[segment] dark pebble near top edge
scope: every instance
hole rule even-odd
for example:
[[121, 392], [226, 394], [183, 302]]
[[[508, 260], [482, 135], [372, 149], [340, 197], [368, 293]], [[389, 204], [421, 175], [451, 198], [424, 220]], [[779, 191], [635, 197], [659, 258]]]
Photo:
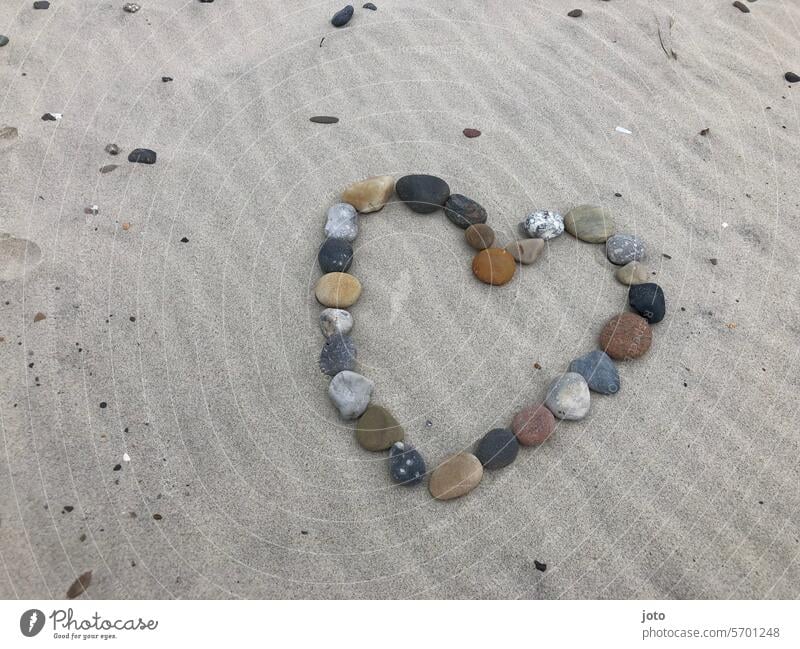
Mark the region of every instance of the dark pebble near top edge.
[[33, 8], [36, 9], [48, 9], [50, 6], [50, 2], [45, 0], [38, 0], [33, 3]]
[[335, 13], [331, 19], [331, 24], [336, 27], [340, 27], [344, 26], [349, 22], [353, 15], [354, 11], [354, 7], [351, 5], [347, 5]]
[[744, 13], [750, 13], [750, 9], [742, 2], [739, 0], [737, 0], [731, 4], [735, 7]]
[[362, 8], [370, 10], [375, 11], [377, 10], [377, 6], [370, 2], [368, 2], [364, 4]]
[[332, 116], [313, 116], [309, 118], [311, 122], [315, 123], [326, 124], [334, 124], [339, 122], [339, 118]]

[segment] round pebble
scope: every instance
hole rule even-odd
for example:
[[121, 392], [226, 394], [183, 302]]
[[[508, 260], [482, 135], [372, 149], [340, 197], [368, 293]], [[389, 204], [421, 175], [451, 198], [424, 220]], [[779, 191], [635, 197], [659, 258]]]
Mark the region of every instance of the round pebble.
[[482, 250], [491, 247], [495, 240], [495, 234], [492, 228], [484, 223], [468, 226], [465, 231], [465, 237], [469, 246], [476, 250]]
[[390, 458], [389, 462], [391, 479], [395, 482], [407, 486], [412, 486], [420, 483], [423, 479], [426, 472], [426, 466], [422, 455], [412, 447], [402, 442], [395, 442], [390, 449]]
[[629, 303], [632, 309], [647, 320], [651, 325], [660, 322], [665, 317], [666, 306], [664, 293], [661, 287], [654, 283], [641, 283], [630, 287], [629, 292]]
[[394, 177], [385, 175], [372, 177], [352, 184], [345, 189], [341, 197], [343, 202], [354, 206], [359, 213], [368, 213], [378, 211], [384, 207], [393, 193], [395, 185]]
[[318, 281], [315, 288], [315, 294], [318, 301], [325, 306], [339, 308], [347, 308], [353, 305], [359, 298], [362, 291], [361, 284], [358, 279], [353, 276], [346, 273], [338, 272], [331, 272], [322, 276]]
[[580, 240], [590, 243], [604, 243], [614, 232], [615, 226], [613, 217], [608, 209], [590, 205], [581, 205], [570, 209], [564, 217], [564, 224], [566, 231]]
[[357, 352], [355, 344], [349, 336], [343, 335], [338, 335], [327, 338], [323, 346], [319, 359], [319, 366], [322, 373], [330, 376], [334, 376], [345, 370], [354, 370], [356, 363], [356, 358]]
[[328, 393], [331, 400], [338, 410], [341, 416], [346, 419], [357, 419], [368, 407], [374, 385], [372, 381], [357, 373], [346, 370], [334, 376], [329, 385]]
[[487, 432], [477, 445], [475, 455], [485, 469], [499, 469], [508, 466], [516, 459], [519, 449], [519, 442], [510, 428], [496, 428]]
[[358, 214], [356, 210], [352, 205], [345, 203], [338, 203], [331, 206], [328, 210], [326, 224], [324, 230], [326, 236], [330, 238], [336, 238], [351, 242], [357, 237], [358, 231]]
[[510, 253], [505, 250], [497, 248], [488, 248], [477, 253], [473, 259], [472, 268], [474, 275], [481, 281], [485, 283], [498, 286], [503, 285], [511, 280], [516, 270], [516, 263], [514, 258]]
[[557, 212], [550, 210], [539, 210], [527, 215], [521, 225], [522, 229], [528, 236], [548, 240], [558, 237], [564, 232], [564, 219], [562, 215]]
[[465, 495], [472, 491], [481, 481], [483, 474], [483, 466], [476, 456], [468, 453], [461, 453], [447, 459], [432, 472], [429, 483], [429, 490], [432, 496], [439, 500], [448, 500], [457, 498]]
[[620, 265], [624, 265], [634, 261], [641, 261], [646, 255], [646, 247], [643, 241], [638, 237], [634, 235], [624, 234], [618, 234], [610, 237], [606, 242], [606, 251], [607, 257], [613, 264]]
[[450, 221], [461, 228], [465, 229], [472, 225], [485, 223], [487, 219], [487, 213], [485, 209], [475, 201], [467, 197], [460, 194], [451, 194], [444, 204], [445, 214]]
[[390, 412], [381, 406], [370, 405], [358, 420], [356, 427], [356, 439], [363, 448], [370, 451], [380, 451], [388, 449], [396, 442], [401, 442], [404, 438], [404, 430]]
[[104, 149], [108, 154], [113, 155], [117, 155], [120, 153], [120, 149], [117, 144], [112, 143], [108, 143]]
[[345, 25], [349, 22], [353, 15], [354, 11], [354, 7], [351, 5], [346, 5], [345, 7], [335, 13], [331, 19], [331, 24], [336, 27], [341, 27]]
[[620, 388], [620, 378], [616, 366], [608, 355], [602, 351], [594, 350], [572, 361], [569, 366], [568, 370], [583, 376], [587, 383], [590, 390], [598, 393], [607, 395], [617, 393]]
[[640, 262], [632, 261], [619, 268], [615, 271], [615, 276], [618, 281], [627, 286], [645, 283], [650, 279], [650, 275], [646, 266]]
[[475, 138], [480, 136], [481, 135], [481, 131], [477, 129], [471, 128], [466, 128], [463, 130], [463, 134], [468, 138]]
[[535, 262], [544, 249], [545, 245], [544, 240], [540, 239], [524, 239], [515, 241], [507, 245], [505, 250], [511, 254], [517, 262], [527, 265]]
[[649, 350], [652, 342], [652, 332], [646, 320], [640, 316], [633, 313], [623, 313], [611, 318], [601, 332], [599, 339], [600, 348], [606, 352], [612, 359], [620, 361], [629, 360], [641, 357]]
[[341, 309], [327, 308], [322, 311], [319, 317], [320, 327], [323, 334], [326, 338], [336, 335], [346, 335], [352, 330], [354, 322], [352, 316], [348, 311]]
[[583, 11], [580, 9], [573, 9], [567, 13], [567, 16], [575, 18], [580, 17], [583, 15]]
[[582, 375], [574, 372], [568, 372], [552, 382], [549, 388], [545, 404], [555, 417], [564, 420], [579, 420], [584, 418], [590, 409], [590, 394], [588, 384]]
[[399, 198], [407, 204], [409, 208], [418, 213], [424, 214], [431, 213], [442, 207], [450, 195], [450, 189], [447, 183], [440, 178], [430, 175], [422, 174], [406, 175], [399, 179], [394, 187]]
[[552, 413], [544, 404], [530, 406], [522, 410], [513, 417], [511, 428], [520, 444], [526, 446], [533, 446], [545, 442], [553, 432], [555, 427], [555, 419]]
[[318, 261], [321, 268], [324, 273], [339, 272], [345, 272], [351, 267], [353, 256], [353, 250], [351, 245], [347, 240], [335, 238], [331, 238], [326, 240], [320, 248], [318, 255]]
[[139, 148], [132, 150], [128, 157], [128, 161], [131, 162], [151, 165], [156, 163], [157, 156], [156, 152], [152, 150], [143, 148]]

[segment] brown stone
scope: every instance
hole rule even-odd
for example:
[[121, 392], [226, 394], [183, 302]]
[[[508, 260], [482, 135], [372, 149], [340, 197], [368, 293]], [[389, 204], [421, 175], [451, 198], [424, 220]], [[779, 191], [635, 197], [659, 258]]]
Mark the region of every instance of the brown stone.
[[352, 205], [358, 212], [365, 213], [378, 211], [384, 207], [394, 191], [395, 182], [393, 176], [383, 176], [371, 177], [348, 186], [341, 195], [342, 202]]
[[530, 406], [522, 410], [514, 416], [511, 427], [520, 444], [527, 446], [531, 446], [540, 444], [547, 440], [554, 430], [555, 426], [555, 418], [551, 411], [542, 404], [535, 406]]
[[545, 240], [537, 238], [527, 238], [529, 239], [518, 240], [511, 243], [506, 246], [505, 250], [511, 254], [518, 263], [525, 264], [530, 264], [535, 262], [545, 247]]
[[356, 427], [356, 438], [360, 445], [368, 451], [380, 451], [388, 449], [395, 443], [404, 440], [404, 430], [397, 421], [385, 408], [371, 404], [358, 420]]
[[615, 360], [628, 360], [638, 358], [645, 354], [650, 348], [652, 341], [652, 331], [646, 320], [640, 316], [632, 313], [623, 313], [612, 318], [604, 327], [599, 337], [600, 349], [604, 351]]
[[477, 253], [474, 258], [472, 264], [472, 268], [473, 272], [478, 279], [485, 283], [495, 285], [502, 285], [511, 280], [516, 270], [516, 263], [514, 258], [508, 251], [497, 248], [488, 248]]
[[434, 498], [441, 500], [448, 500], [458, 498], [472, 491], [481, 481], [483, 474], [483, 468], [477, 457], [468, 453], [462, 453], [451, 457], [436, 468], [431, 475], [429, 483], [429, 491]]
[[481, 131], [477, 129], [471, 128], [466, 128], [463, 130], [463, 134], [468, 138], [475, 138], [480, 136], [481, 135]]
[[318, 281], [315, 288], [315, 294], [318, 301], [325, 306], [336, 308], [346, 308], [354, 304], [359, 298], [362, 291], [362, 286], [358, 279], [350, 274], [337, 272], [324, 274]]
[[484, 223], [480, 223], [469, 226], [465, 231], [466, 242], [475, 250], [482, 250], [491, 247], [495, 240], [495, 234], [491, 227]]
[[39, 313], [36, 313], [33, 319], [34, 322], [39, 322], [45, 319], [46, 319], [46, 315], [41, 312], [37, 312]]

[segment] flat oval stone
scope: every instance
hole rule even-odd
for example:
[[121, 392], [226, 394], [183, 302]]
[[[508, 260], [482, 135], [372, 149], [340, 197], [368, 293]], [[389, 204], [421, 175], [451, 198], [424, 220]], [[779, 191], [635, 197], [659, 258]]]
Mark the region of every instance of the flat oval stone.
[[394, 482], [407, 486], [412, 486], [420, 483], [423, 479], [426, 472], [426, 466], [422, 455], [412, 447], [402, 442], [396, 442], [391, 446], [389, 463], [390, 469], [390, 476]]
[[590, 394], [588, 385], [583, 376], [574, 372], [568, 372], [552, 382], [549, 388], [545, 404], [555, 417], [565, 420], [579, 420], [584, 418], [590, 409]]
[[313, 123], [326, 124], [334, 124], [339, 122], [339, 118], [334, 116], [313, 116], [308, 119]]
[[381, 406], [370, 405], [358, 420], [356, 427], [356, 439], [363, 448], [370, 451], [380, 451], [388, 449], [396, 442], [401, 442], [404, 438], [404, 430], [390, 412]]
[[645, 283], [650, 279], [650, 275], [646, 266], [640, 262], [636, 261], [632, 261], [619, 268], [615, 271], [615, 276], [618, 281], [627, 286]]
[[504, 285], [512, 279], [516, 270], [516, 263], [514, 258], [510, 253], [505, 250], [497, 248], [488, 248], [477, 253], [473, 259], [472, 266], [473, 272], [478, 279], [486, 284], [497, 285]]
[[10, 41], [8, 37], [4, 35], [0, 35], [0, 47], [3, 47], [7, 45]]
[[148, 164], [155, 164], [157, 157], [156, 152], [152, 150], [143, 148], [137, 148], [130, 152], [128, 159], [129, 162]]
[[346, 419], [357, 419], [368, 407], [374, 385], [372, 381], [357, 373], [346, 370], [335, 375], [329, 385], [328, 392], [331, 400], [338, 410], [341, 416]]
[[331, 238], [326, 240], [320, 248], [318, 255], [318, 261], [321, 268], [324, 273], [339, 272], [345, 272], [351, 267], [353, 256], [353, 250], [351, 245], [347, 240], [335, 238]]
[[620, 378], [616, 366], [607, 354], [599, 350], [594, 350], [572, 361], [569, 366], [568, 371], [582, 375], [586, 381], [590, 390], [602, 394], [616, 394], [620, 388]]
[[652, 332], [646, 320], [637, 314], [631, 313], [623, 313], [611, 318], [601, 332], [599, 339], [600, 348], [608, 354], [613, 360], [629, 360], [641, 357], [649, 350], [652, 342]]
[[550, 210], [538, 210], [526, 216], [521, 225], [522, 230], [531, 237], [549, 240], [560, 236], [564, 231], [564, 219], [562, 215], [557, 212]]
[[348, 311], [341, 309], [327, 308], [322, 311], [319, 317], [321, 331], [326, 338], [336, 335], [346, 335], [351, 331], [354, 323], [352, 315]]
[[447, 459], [432, 472], [429, 483], [429, 491], [434, 498], [441, 500], [448, 500], [457, 498], [465, 495], [474, 489], [481, 481], [483, 474], [483, 467], [480, 461], [474, 455], [467, 453], [461, 453]]
[[664, 319], [666, 309], [665, 296], [661, 287], [654, 283], [644, 283], [631, 286], [629, 290], [629, 303], [632, 309], [647, 320], [651, 324], [657, 323]]
[[378, 211], [385, 206], [394, 191], [395, 183], [393, 177], [385, 175], [372, 177], [352, 184], [345, 189], [340, 199], [344, 202], [353, 205], [359, 213], [368, 213]]
[[634, 235], [624, 234], [618, 234], [610, 237], [606, 242], [606, 253], [608, 258], [613, 264], [620, 265], [624, 265], [634, 261], [641, 261], [646, 255], [646, 246], [642, 240]]
[[465, 237], [469, 246], [476, 250], [482, 250], [491, 247], [495, 240], [495, 234], [492, 228], [488, 225], [484, 223], [469, 226], [465, 231]]
[[477, 129], [471, 128], [467, 128], [463, 129], [463, 134], [468, 138], [475, 138], [480, 136], [481, 135], [481, 131]]
[[461, 194], [453, 194], [449, 196], [444, 205], [445, 214], [450, 221], [461, 228], [465, 229], [472, 225], [486, 222], [487, 218], [487, 213], [485, 209], [475, 201]]
[[481, 463], [485, 469], [499, 469], [508, 466], [516, 459], [519, 449], [519, 442], [510, 428], [496, 428], [487, 432], [477, 445], [475, 455]]
[[795, 73], [791, 71], [787, 71], [784, 76], [786, 80], [790, 83], [796, 83], [800, 82], [800, 76]]
[[395, 185], [395, 190], [399, 198], [413, 211], [424, 214], [431, 213], [442, 207], [450, 195], [449, 185], [443, 180], [435, 176], [423, 174], [414, 174], [401, 177]]
[[552, 413], [544, 404], [530, 406], [522, 410], [513, 417], [511, 428], [520, 444], [526, 446], [533, 446], [545, 442], [553, 432], [555, 427], [555, 419]]
[[352, 242], [357, 237], [358, 231], [358, 214], [356, 210], [352, 205], [345, 203], [337, 203], [328, 208], [326, 224], [324, 228], [325, 235], [330, 238], [344, 239], [346, 241]]
[[318, 301], [326, 307], [345, 308], [352, 306], [359, 299], [362, 289], [361, 284], [358, 279], [353, 276], [346, 273], [338, 272], [331, 272], [322, 276], [318, 281], [315, 288], [315, 295]]
[[615, 226], [613, 217], [608, 209], [590, 205], [581, 205], [570, 209], [564, 217], [564, 224], [566, 231], [580, 240], [590, 243], [604, 243], [614, 232]]
[[354, 7], [351, 5], [347, 5], [335, 13], [331, 19], [331, 24], [336, 27], [341, 27], [345, 25], [349, 22], [353, 15], [354, 11]]
[[544, 240], [540, 239], [524, 239], [515, 241], [507, 245], [505, 249], [518, 262], [525, 265], [534, 263], [545, 248]]
[[355, 344], [349, 336], [343, 335], [337, 335], [327, 338], [323, 346], [319, 359], [319, 365], [321, 372], [329, 376], [334, 376], [345, 370], [354, 370], [356, 363], [356, 358], [357, 352]]

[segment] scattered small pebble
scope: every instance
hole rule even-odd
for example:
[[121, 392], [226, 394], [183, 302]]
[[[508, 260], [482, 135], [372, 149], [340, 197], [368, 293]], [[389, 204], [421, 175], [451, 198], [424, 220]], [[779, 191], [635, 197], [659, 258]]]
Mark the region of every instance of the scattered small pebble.
[[790, 83], [796, 83], [800, 82], [800, 76], [793, 72], [789, 71], [787, 71], [784, 76], [786, 80]]
[[38, 0], [33, 3], [33, 9], [40, 10], [45, 10], [49, 8], [50, 6], [50, 2], [45, 0]]
[[141, 9], [140, 5], [139, 5], [135, 3], [127, 3], [123, 5], [123, 9], [125, 12], [132, 13], [132, 14], [137, 12]]
[[580, 9], [573, 9], [567, 13], [567, 16], [575, 18], [580, 17], [583, 15], [583, 11]]
[[102, 410], [103, 409], [107, 408], [107, 402], [103, 401], [99, 403], [99, 406]]
[[615, 129], [617, 132], [630, 135], [633, 134], [631, 133], [633, 132], [626, 128], [621, 126], [617, 126]]
[[468, 138], [475, 138], [480, 136], [481, 135], [481, 131], [477, 129], [471, 128], [466, 128], [463, 130], [463, 134]]
[[308, 119], [313, 123], [328, 124], [334, 124], [339, 122], [339, 118], [332, 116], [313, 116]]
[[334, 14], [330, 21], [333, 26], [338, 27], [342, 27], [348, 23], [351, 19], [353, 15], [354, 11], [354, 7], [351, 5], [346, 5], [346, 6]]
[[718, 263], [718, 259], [714, 258], [710, 258], [709, 261], [712, 264], [710, 265], [716, 266]]
[[118, 463], [119, 464], [114, 465], [113, 470], [114, 471], [116, 472], [121, 470], [122, 466]]
[[113, 143], [108, 143], [104, 149], [108, 154], [113, 155], [117, 155], [120, 153], [120, 149], [117, 144]]
[[152, 516], [154, 520], [159, 521], [163, 519], [163, 517], [161, 514], [157, 513], [156, 513]]
[[130, 456], [126, 453], [124, 453], [123, 456], [123, 461], [126, 462], [126, 463], [131, 461], [131, 460]]
[[33, 322], [39, 322], [47, 318], [45, 314], [41, 312], [37, 312], [33, 318]]
[[132, 150], [128, 157], [128, 161], [130, 162], [146, 164], [150, 165], [155, 164], [157, 157], [156, 151], [144, 148], [139, 148]]
[[710, 130], [709, 128], [704, 128], [698, 133], [702, 136], [706, 136], [709, 134]]
[[127, 222], [123, 222], [122, 225], [122, 229], [126, 231], [129, 230], [130, 226], [131, 225]]
[[537, 571], [545, 572], [547, 568], [547, 564], [537, 561], [539, 560], [534, 560], [534, 565]]
[[735, 0], [732, 4], [743, 13], [750, 13], [750, 9], [742, 2], [739, 0]]
[[367, 2], [361, 7], [372, 11], [376, 11], [377, 10], [377, 6], [371, 2]]
[[433, 423], [431, 420], [427, 420], [426, 419], [425, 426], [429, 428], [432, 427]]
[[188, 243], [189, 241], [190, 240], [186, 237], [182, 237], [180, 240], [181, 243]]
[[162, 76], [161, 79], [161, 81], [165, 83], [174, 81], [173, 80], [173, 78], [168, 76]]
[[109, 164], [111, 165], [106, 165], [100, 168], [100, 173], [105, 174], [109, 173], [115, 170], [120, 165], [113, 164]]
[[93, 205], [85, 208], [84, 212], [88, 215], [95, 215], [99, 214], [99, 206], [95, 205]]
[[0, 129], [0, 139], [7, 140], [13, 140], [18, 138], [18, 128], [9, 126], [5, 126]]
[[4, 47], [5, 46], [9, 43], [9, 39], [8, 37], [4, 35], [0, 35], [0, 47]]
[[91, 583], [92, 575], [92, 571], [89, 570], [78, 577], [68, 589], [66, 595], [70, 599], [74, 599], [82, 594], [86, 592]]
[[42, 115], [41, 119], [44, 121], [56, 121], [61, 119], [63, 114], [59, 113], [49, 113], [49, 112]]

